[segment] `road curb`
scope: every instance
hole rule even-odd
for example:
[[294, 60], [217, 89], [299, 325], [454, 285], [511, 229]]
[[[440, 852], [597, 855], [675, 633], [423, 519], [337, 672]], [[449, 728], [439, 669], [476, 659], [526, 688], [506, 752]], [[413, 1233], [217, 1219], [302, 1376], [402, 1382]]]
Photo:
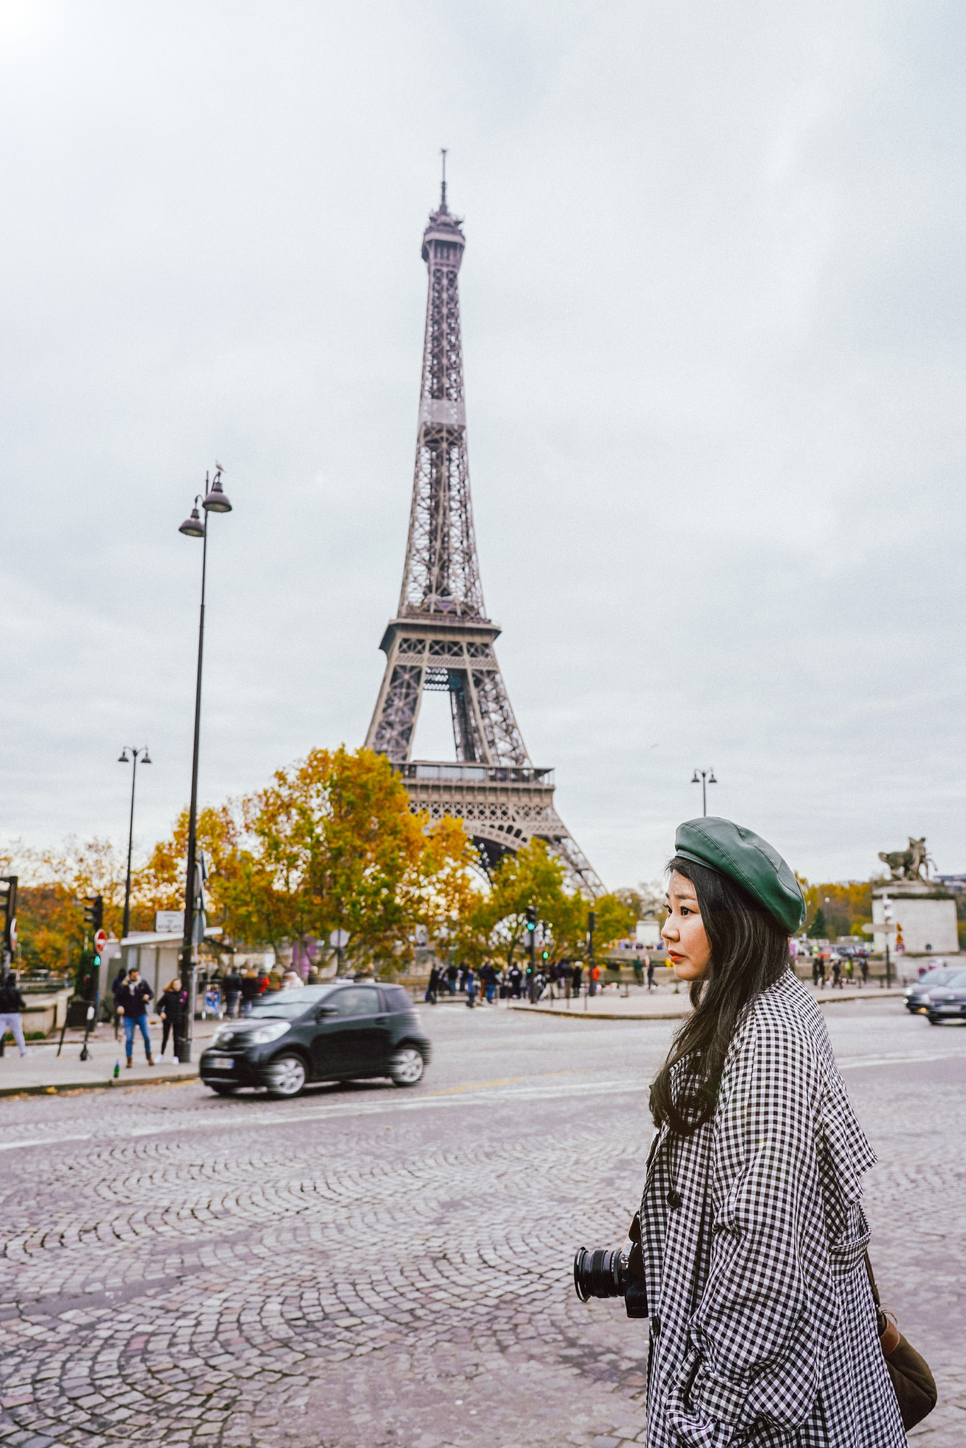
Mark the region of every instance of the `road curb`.
[[149, 1078], [126, 1079], [122, 1076], [117, 1078], [110, 1077], [103, 1080], [87, 1080], [28, 1085], [9, 1085], [0, 1086], [0, 1098], [28, 1094], [58, 1094], [62, 1092], [116, 1088], [148, 1087], [156, 1084], [178, 1082], [190, 1082], [199, 1080], [198, 1071], [186, 1073], [159, 1073]]
[[[537, 1005], [513, 1004], [509, 1009], [528, 1014], [541, 1014], [563, 1020], [604, 1020], [637, 1021], [674, 1020], [683, 1018], [690, 1014], [690, 1006], [682, 1004], [681, 1008], [660, 1012], [611, 1012], [575, 1010]], [[815, 998], [818, 1005], [858, 1002], [902, 998], [906, 987], [887, 989], [873, 988], [837, 991], [833, 994], [826, 992]]]

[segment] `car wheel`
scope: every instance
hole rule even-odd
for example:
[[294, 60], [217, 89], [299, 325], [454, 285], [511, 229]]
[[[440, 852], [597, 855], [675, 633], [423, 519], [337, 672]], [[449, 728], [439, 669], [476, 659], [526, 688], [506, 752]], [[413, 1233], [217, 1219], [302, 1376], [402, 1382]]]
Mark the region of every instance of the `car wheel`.
[[422, 1055], [416, 1047], [404, 1046], [394, 1053], [390, 1062], [390, 1077], [395, 1085], [401, 1087], [410, 1087], [416, 1085], [424, 1074], [425, 1065]]
[[298, 1055], [288, 1054], [275, 1059], [266, 1070], [266, 1082], [269, 1096], [280, 1098], [290, 1098], [299, 1095], [305, 1086], [307, 1075], [304, 1061]]
[[236, 1084], [206, 1083], [214, 1093], [223, 1096], [227, 1096], [235, 1093], [239, 1088]]

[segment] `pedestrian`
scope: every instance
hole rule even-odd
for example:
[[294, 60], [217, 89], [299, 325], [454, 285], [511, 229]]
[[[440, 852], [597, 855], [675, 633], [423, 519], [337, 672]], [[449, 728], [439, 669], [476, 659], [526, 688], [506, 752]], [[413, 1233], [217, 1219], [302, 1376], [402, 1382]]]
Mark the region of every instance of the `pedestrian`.
[[257, 972], [257, 996], [260, 997], [266, 994], [270, 989], [270, 975], [267, 969], [263, 967]]
[[643, 988], [645, 968], [648, 963], [648, 959], [646, 955], [644, 956], [635, 956], [633, 963], [633, 970], [636, 984], [639, 988]]
[[862, 1175], [876, 1160], [848, 1100], [819, 1007], [791, 969], [787, 940], [805, 918], [805, 902], [794, 874], [773, 848], [752, 832], [722, 819], [695, 819], [677, 829], [663, 933], [677, 978], [689, 983], [694, 1010], [678, 1032], [667, 1060], [651, 1086], [651, 1109], [658, 1131], [647, 1168], [641, 1208], [642, 1258], [651, 1322], [647, 1396], [647, 1446], [806, 1443], [832, 1448], [900, 1448], [906, 1441], [878, 1334], [876, 1312], [864, 1262], [868, 1228], [859, 1203]]
[[274, 963], [267, 973], [265, 991], [273, 993], [279, 991], [282, 987], [282, 974]]
[[424, 999], [427, 1002], [435, 1005], [438, 1001], [438, 993], [440, 982], [440, 971], [438, 965], [434, 962], [431, 968], [429, 979]]
[[649, 992], [656, 989], [655, 970], [655, 963], [652, 957], [647, 957], [647, 984]]
[[280, 989], [284, 991], [287, 990], [303, 988], [304, 984], [301, 976], [294, 970], [290, 968], [281, 975]]
[[455, 963], [450, 963], [446, 971], [446, 975], [449, 992], [451, 996], [455, 997], [458, 973], [458, 969]]
[[511, 966], [508, 972], [508, 978], [511, 998], [516, 999], [520, 999], [522, 989], [523, 975], [519, 966], [514, 962]]
[[842, 984], [841, 973], [841, 960], [838, 954], [834, 953], [831, 959], [832, 983], [832, 988], [841, 988]]
[[464, 972], [464, 978], [462, 987], [465, 991], [467, 999], [467, 1006], [472, 1009], [475, 1005], [478, 984], [476, 974], [471, 966], [466, 966]]
[[597, 992], [601, 974], [599, 965], [593, 964], [589, 967], [588, 975], [589, 979], [589, 994], [594, 997]]
[[178, 1043], [187, 1003], [187, 991], [183, 990], [180, 978], [174, 978], [166, 985], [158, 1003], [158, 1014], [162, 1021], [162, 1040], [160, 1055], [164, 1055], [170, 1034], [172, 1040], [174, 1053], [177, 1059]]
[[16, 974], [12, 971], [7, 973], [0, 988], [0, 1042], [2, 1042], [8, 1029], [13, 1036], [21, 1059], [29, 1054], [25, 1042], [22, 1019], [22, 1013], [26, 1008], [26, 1003], [18, 987]]
[[147, 1004], [153, 997], [153, 993], [147, 983], [141, 979], [138, 968], [131, 968], [118, 993], [118, 1011], [123, 1019], [127, 1068], [133, 1067], [133, 1045], [135, 1029], [139, 1029], [143, 1040], [148, 1066], [154, 1065], [147, 1019]]
[[480, 971], [480, 978], [485, 998], [488, 1004], [494, 1004], [494, 999], [497, 982], [497, 973], [491, 961], [487, 960], [483, 964]]
[[248, 968], [242, 977], [241, 986], [241, 1012], [244, 1017], [250, 1014], [253, 1004], [259, 993], [259, 982], [257, 974], [253, 968]]
[[225, 978], [226, 1006], [226, 1015], [229, 1020], [237, 1018], [242, 989], [242, 977], [233, 963]]
[[864, 951], [860, 958], [861, 984], [864, 986], [868, 984], [868, 973], [869, 975], [868, 959]]
[[572, 995], [579, 1000], [581, 990], [582, 978], [582, 967], [580, 962], [575, 962], [572, 971]]

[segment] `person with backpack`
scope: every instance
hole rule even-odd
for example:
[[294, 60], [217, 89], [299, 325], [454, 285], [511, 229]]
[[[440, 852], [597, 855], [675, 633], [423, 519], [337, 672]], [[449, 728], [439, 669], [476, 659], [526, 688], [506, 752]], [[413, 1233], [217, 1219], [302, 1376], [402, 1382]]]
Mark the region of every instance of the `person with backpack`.
[[257, 974], [253, 968], [248, 968], [242, 977], [241, 988], [241, 1015], [246, 1016], [251, 1013], [252, 1006], [259, 993], [259, 982]]

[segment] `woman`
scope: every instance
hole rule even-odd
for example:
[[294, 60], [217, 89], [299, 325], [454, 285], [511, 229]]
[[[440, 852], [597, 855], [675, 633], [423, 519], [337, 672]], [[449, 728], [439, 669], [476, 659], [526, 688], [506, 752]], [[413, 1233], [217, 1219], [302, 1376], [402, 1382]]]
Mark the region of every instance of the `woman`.
[[4, 1039], [8, 1030], [13, 1034], [21, 1059], [29, 1054], [25, 1042], [22, 1020], [22, 1013], [26, 1008], [26, 1003], [18, 987], [16, 974], [10, 971], [3, 979], [3, 983], [0, 987], [0, 1042]]
[[689, 983], [694, 1012], [683, 1025], [650, 1092], [657, 1133], [650, 1155], [640, 1213], [650, 1314], [648, 1448], [738, 1448], [900, 1448], [906, 1441], [877, 1333], [875, 1311], [863, 1259], [870, 1233], [860, 1206], [862, 1175], [876, 1160], [849, 1104], [819, 1009], [789, 968], [788, 940], [805, 918], [805, 903], [793, 872], [765, 840], [723, 819], [687, 821], [676, 833], [663, 935], [676, 977]]
[[172, 1038], [173, 1048], [177, 1051], [177, 1043], [187, 1001], [187, 992], [182, 990], [181, 979], [176, 977], [165, 986], [158, 1003], [158, 1014], [162, 1021], [162, 1041], [160, 1054], [163, 1058], [170, 1034]]

